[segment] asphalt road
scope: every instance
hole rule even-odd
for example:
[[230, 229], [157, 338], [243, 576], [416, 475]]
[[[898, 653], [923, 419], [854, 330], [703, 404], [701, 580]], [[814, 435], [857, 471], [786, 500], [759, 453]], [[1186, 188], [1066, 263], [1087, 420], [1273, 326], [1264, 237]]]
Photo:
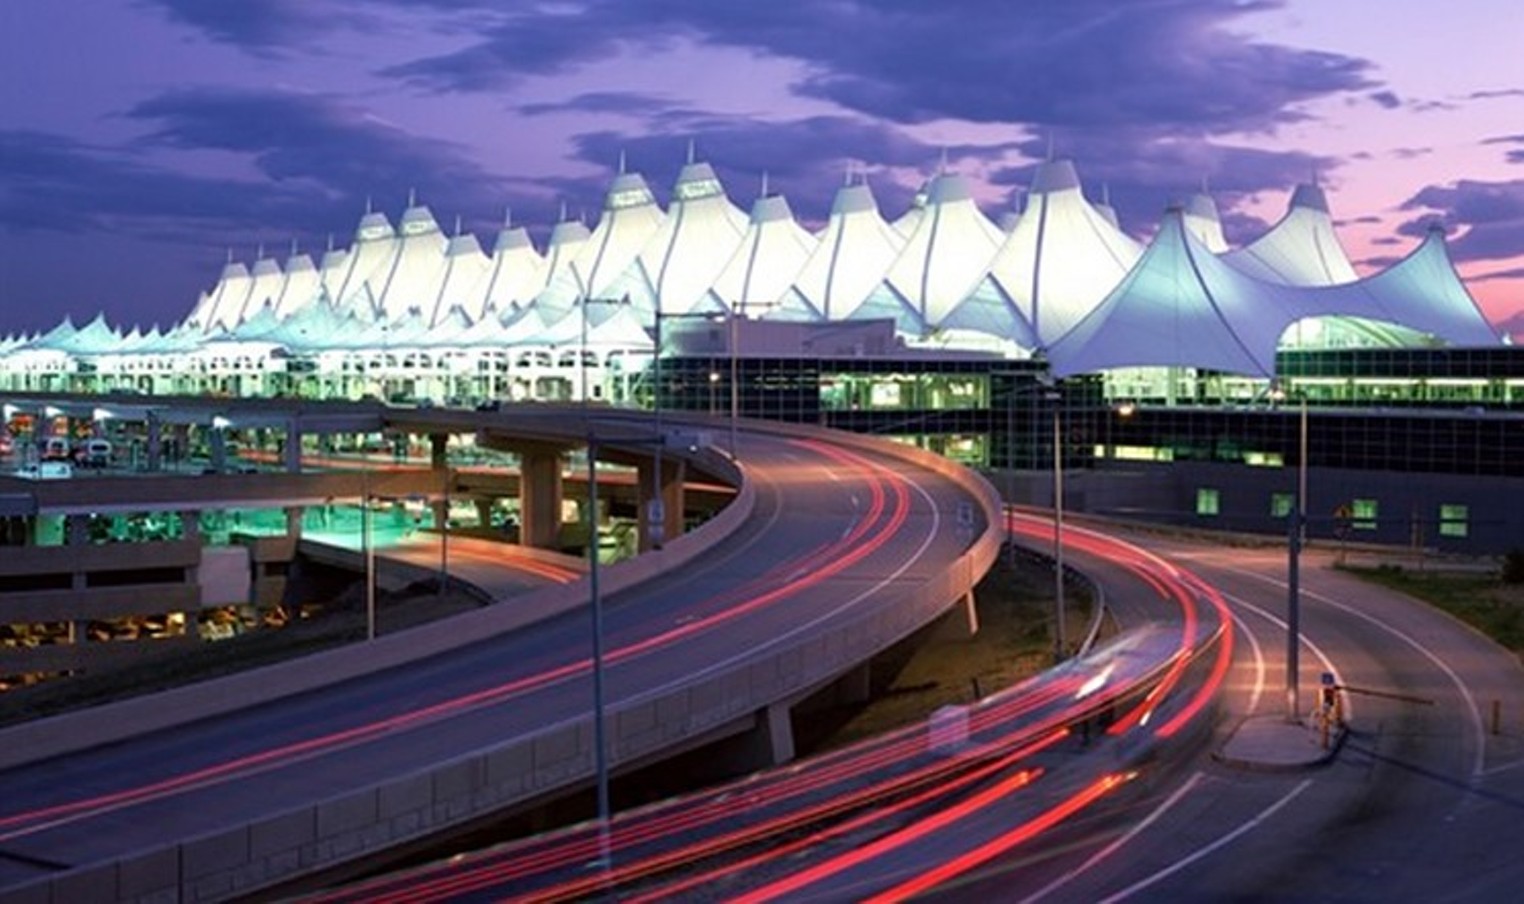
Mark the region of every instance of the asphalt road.
[[[1204, 754], [1160, 769], [1120, 806], [1076, 820], [1062, 849], [1006, 859], [971, 882], [941, 895], [946, 900], [1156, 901], [1516, 901], [1524, 882], [1524, 862], [1514, 847], [1524, 813], [1524, 673], [1516, 657], [1441, 612], [1331, 569], [1328, 555], [1304, 556], [1299, 710], [1310, 715], [1320, 672], [1332, 672], [1341, 684], [1389, 695], [1353, 694], [1347, 697], [1348, 741], [1326, 764], [1276, 773], [1226, 766]], [[1132, 538], [1196, 572], [1223, 592], [1242, 630], [1214, 746], [1224, 744], [1244, 719], [1285, 719], [1285, 550], [1230, 548], [1145, 536]], [[1491, 734], [1490, 716], [1494, 699], [1504, 715], [1499, 735]]]
[[[0, 773], [0, 888], [59, 869], [106, 859], [230, 826], [353, 790], [545, 728], [561, 720], [585, 718], [593, 697], [587, 667], [590, 621], [585, 613], [576, 613], [401, 668], [221, 717]], [[953, 481], [874, 452], [845, 457], [817, 443], [745, 433], [740, 452], [758, 486], [756, 512], [730, 540], [689, 567], [605, 600], [607, 683], [611, 704], [681, 683], [902, 594], [908, 594], [968, 546], [985, 525], [959, 522], [945, 513], [979, 509]]]

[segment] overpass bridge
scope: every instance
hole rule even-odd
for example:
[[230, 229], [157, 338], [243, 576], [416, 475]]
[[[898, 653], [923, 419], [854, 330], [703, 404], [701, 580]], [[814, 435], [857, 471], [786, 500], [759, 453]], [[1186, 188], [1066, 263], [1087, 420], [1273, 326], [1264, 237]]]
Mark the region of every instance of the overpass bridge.
[[[0, 732], [0, 900], [218, 899], [264, 888], [552, 798], [589, 783], [594, 765], [586, 579], [369, 643], [90, 712], [35, 722]], [[823, 686], [865, 687], [867, 661], [960, 603], [972, 611], [971, 590], [993, 560], [1001, 540], [999, 500], [983, 480], [935, 455], [873, 439], [776, 424], [745, 423], [733, 458], [700, 441], [712, 422], [669, 419], [660, 436], [642, 416], [597, 409], [532, 408], [495, 412], [381, 411], [381, 427], [437, 436], [468, 430], [550, 460], [587, 443], [649, 470], [653, 498], [678, 491], [696, 473], [736, 486], [734, 502], [690, 533], [651, 530], [646, 553], [603, 570], [608, 753], [614, 769], [629, 769], [722, 739], [760, 764], [791, 757], [789, 708]], [[552, 499], [559, 467], [526, 466], [524, 483], [547, 479]]]

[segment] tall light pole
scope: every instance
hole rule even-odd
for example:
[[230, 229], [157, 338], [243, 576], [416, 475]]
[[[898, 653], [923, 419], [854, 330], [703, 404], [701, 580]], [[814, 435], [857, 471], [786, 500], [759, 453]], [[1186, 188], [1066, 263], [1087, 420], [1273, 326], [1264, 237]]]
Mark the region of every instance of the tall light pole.
[[664, 543], [665, 519], [665, 506], [662, 467], [662, 451], [665, 444], [662, 421], [661, 390], [662, 314], [659, 297], [654, 312], [654, 336], [652, 392], [656, 438], [654, 454], [653, 480], [655, 485], [652, 499], [647, 512], [647, 536], [652, 549], [660, 549]]
[[1299, 563], [1300, 549], [1304, 538], [1306, 505], [1308, 430], [1307, 400], [1305, 394], [1300, 396], [1299, 435], [1298, 487], [1288, 529], [1288, 597], [1286, 675], [1287, 721], [1295, 724], [1300, 722], [1299, 697], [1299, 612], [1300, 608]]
[[595, 438], [590, 431], [588, 439], [588, 517], [589, 581], [593, 639], [594, 733], [596, 786], [599, 835], [599, 865], [605, 871], [611, 867], [609, 779], [605, 735], [605, 701], [603, 655], [603, 633], [599, 575], [598, 498], [597, 489], [597, 446]]
[[739, 397], [738, 374], [738, 311], [736, 305], [732, 305], [729, 311], [730, 365], [730, 451], [733, 461], [737, 456], [738, 417]]
[[442, 504], [438, 527], [441, 541], [440, 557], [439, 596], [444, 597], [448, 580], [448, 532], [450, 508], [450, 493], [453, 476], [453, 469], [446, 464], [442, 492]]
[[361, 472], [361, 528], [366, 590], [367, 641], [373, 641], [376, 636], [376, 603], [375, 554], [372, 533], [369, 482], [369, 469], [367, 461]]
[[1063, 661], [1066, 653], [1065, 599], [1063, 533], [1064, 514], [1060, 394], [1055, 391], [1044, 396], [1053, 402], [1053, 478], [1054, 512], [1055, 606], [1055, 661]]

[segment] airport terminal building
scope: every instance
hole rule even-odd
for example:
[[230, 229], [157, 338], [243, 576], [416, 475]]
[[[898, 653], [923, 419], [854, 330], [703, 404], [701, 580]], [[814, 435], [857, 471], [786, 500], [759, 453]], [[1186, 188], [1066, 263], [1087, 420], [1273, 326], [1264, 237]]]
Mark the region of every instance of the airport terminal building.
[[617, 174], [595, 227], [564, 217], [539, 249], [523, 227], [506, 223], [487, 248], [469, 233], [446, 234], [427, 207], [411, 202], [395, 226], [382, 212], [366, 211], [349, 246], [229, 264], [178, 325], [125, 332], [97, 318], [82, 326], [66, 321], [44, 335], [0, 337], [0, 392], [376, 399], [399, 404], [473, 405], [489, 399], [596, 401], [818, 423], [895, 437], [990, 471], [1013, 501], [1049, 504], [1055, 461], [1070, 471], [1065, 498], [1070, 508], [1242, 530], [1282, 531], [1305, 463], [1310, 534], [1499, 553], [1524, 537], [1524, 354], [1502, 342], [1457, 277], [1437, 228], [1388, 269], [1360, 278], [1341, 248], [1322, 189], [1297, 186], [1284, 217], [1256, 241], [1230, 248], [1208, 194], [1169, 208], [1146, 246], [1122, 231], [1108, 205], [1087, 198], [1074, 165], [1059, 159], [1039, 166], [1022, 212], [997, 223], [980, 210], [962, 176], [937, 173], [908, 210], [886, 217], [865, 179], [848, 179], [818, 233], [801, 226], [783, 197], [763, 191], [748, 215], [732, 202], [710, 166], [689, 160], [663, 207], [638, 173]]

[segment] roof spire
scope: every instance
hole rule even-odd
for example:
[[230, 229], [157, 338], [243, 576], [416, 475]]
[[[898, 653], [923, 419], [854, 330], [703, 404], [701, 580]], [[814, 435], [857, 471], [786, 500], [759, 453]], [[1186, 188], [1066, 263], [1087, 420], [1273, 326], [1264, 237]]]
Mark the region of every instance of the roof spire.
[[1311, 166], [1311, 183], [1314, 187], [1318, 187], [1320, 183], [1319, 180], [1319, 175], [1317, 163], [1313, 162]]
[[1109, 189], [1109, 182], [1102, 182], [1102, 203], [1107, 206], [1110, 206]]
[[851, 159], [847, 159], [846, 164], [844, 178], [844, 185], [849, 186], [852, 184], [852, 178], [854, 165], [854, 161]]
[[293, 237], [291, 241], [291, 256], [294, 257], [299, 253], [299, 243], [297, 237]]
[[621, 175], [625, 174], [626, 170], [626, 152], [622, 147], [619, 152], [618, 161], [618, 173]]
[[693, 164], [695, 161], [695, 155], [696, 151], [694, 138], [690, 137], [688, 141], [687, 149], [686, 162], [688, 164]]
[[257, 242], [256, 261], [265, 259], [265, 247], [263, 241]]
[[512, 224], [511, 206], [505, 206], [505, 211], [503, 223], [504, 228], [510, 228]]
[[407, 206], [411, 208], [416, 206], [416, 187], [410, 187], [408, 193], [408, 199]]
[[230, 265], [233, 261], [233, 250], [230, 245], [226, 251], [226, 263]]
[[768, 197], [769, 191], [769, 176], [768, 171], [764, 169], [761, 175], [761, 184], [759, 197], [763, 198]]
[[563, 199], [560, 204], [559, 222], [565, 222], [567, 219], [567, 202]]
[[1046, 162], [1053, 162], [1055, 154], [1055, 140], [1053, 131], [1051, 129], [1047, 135]]
[[373, 212], [373, 201], [371, 195], [367, 193], [365, 204], [365, 214], [368, 215]]
[[948, 150], [946, 145], [942, 145], [940, 152], [938, 171], [938, 175], [946, 175], [948, 164]]
[[1202, 194], [1210, 194], [1209, 181], [1209, 174], [1204, 172], [1201, 177], [1201, 190]]
[[461, 215], [457, 214], [455, 218], [454, 233], [454, 237], [460, 237], [462, 230], [462, 220]]
[[327, 236], [326, 250], [329, 252], [333, 252], [335, 242], [334, 235], [331, 231]]

